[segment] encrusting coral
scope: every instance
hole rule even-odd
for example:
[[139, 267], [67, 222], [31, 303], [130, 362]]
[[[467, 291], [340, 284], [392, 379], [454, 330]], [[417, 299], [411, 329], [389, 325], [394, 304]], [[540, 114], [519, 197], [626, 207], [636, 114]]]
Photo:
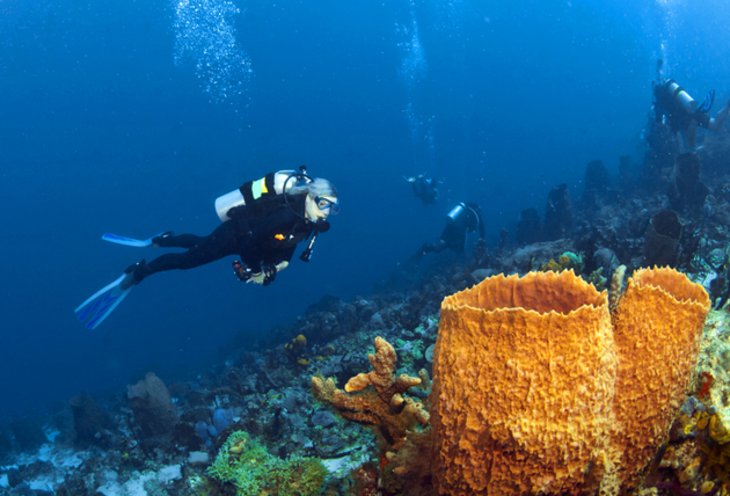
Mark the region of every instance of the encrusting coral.
[[724, 311], [711, 311], [707, 319], [700, 347], [700, 355], [696, 369], [696, 380], [691, 395], [686, 399], [680, 414], [675, 420], [670, 433], [669, 445], [658, 462], [659, 469], [654, 477], [656, 485], [668, 487], [681, 485], [686, 494], [703, 494], [721, 496], [730, 496], [730, 434], [728, 430], [730, 415], [729, 388], [730, 382], [730, 332], [728, 313]]
[[374, 341], [376, 352], [367, 356], [373, 369], [369, 372], [356, 375], [347, 382], [344, 390], [337, 388], [333, 378], [324, 379], [319, 377], [312, 377], [312, 386], [315, 396], [322, 401], [330, 404], [336, 408], [345, 419], [376, 427], [379, 434], [381, 434], [389, 449], [397, 449], [404, 444], [407, 432], [416, 426], [428, 424], [429, 414], [421, 402], [403, 395], [408, 389], [421, 384], [422, 379], [402, 374], [396, 377], [395, 372], [397, 360], [397, 355], [393, 347], [381, 337], [376, 337]]
[[690, 384], [693, 365], [697, 359], [698, 339], [710, 302], [703, 289], [672, 269], [637, 270], [611, 316], [606, 296], [570, 272], [531, 273], [522, 278], [500, 275], [484, 280], [481, 284], [443, 299], [440, 326], [435, 353], [432, 418], [435, 486], [440, 495], [496, 494], [614, 494], [632, 489], [661, 442], [667, 440], [670, 424]]
[[221, 448], [214, 462], [208, 469], [209, 476], [223, 484], [232, 484], [235, 488], [237, 496], [265, 495], [292, 496], [313, 496], [321, 494], [327, 472], [320, 460], [313, 458], [303, 458], [295, 457], [285, 460], [272, 455], [261, 445], [255, 441], [244, 431], [235, 431], [228, 438]]

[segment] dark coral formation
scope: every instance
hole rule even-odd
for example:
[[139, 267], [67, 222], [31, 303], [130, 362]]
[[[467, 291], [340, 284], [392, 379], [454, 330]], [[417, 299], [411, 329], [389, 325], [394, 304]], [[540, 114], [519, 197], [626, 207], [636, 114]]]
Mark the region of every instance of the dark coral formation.
[[168, 436], [172, 431], [177, 421], [177, 415], [172, 403], [170, 392], [162, 380], [153, 373], [147, 373], [145, 378], [133, 385], [127, 386], [127, 398], [134, 413], [134, 418], [145, 440], [155, 440], [160, 437]]
[[669, 200], [672, 207], [677, 210], [695, 216], [700, 214], [706, 198], [709, 191], [707, 186], [701, 182], [700, 175], [701, 162], [699, 157], [694, 153], [685, 153], [677, 156], [671, 181], [668, 193]]
[[567, 184], [560, 184], [549, 191], [545, 212], [544, 228], [543, 233], [547, 240], [552, 240], [566, 237], [570, 234], [573, 223], [573, 209]]
[[517, 245], [522, 246], [537, 242], [542, 238], [542, 227], [538, 211], [532, 207], [521, 211], [517, 225], [516, 236]]
[[593, 160], [587, 164], [585, 174], [584, 174], [582, 203], [584, 208], [595, 208], [600, 204], [605, 202], [611, 189], [611, 179], [607, 169], [602, 160]]
[[69, 405], [71, 409], [73, 417], [73, 424], [76, 441], [82, 445], [95, 444], [103, 444], [106, 437], [105, 432], [112, 426], [112, 422], [109, 416], [97, 403], [89, 394], [82, 393], [75, 396], [69, 400]]
[[644, 253], [646, 266], [676, 266], [679, 254], [679, 244], [682, 231], [682, 225], [676, 212], [668, 209], [665, 209], [652, 216], [646, 231]]

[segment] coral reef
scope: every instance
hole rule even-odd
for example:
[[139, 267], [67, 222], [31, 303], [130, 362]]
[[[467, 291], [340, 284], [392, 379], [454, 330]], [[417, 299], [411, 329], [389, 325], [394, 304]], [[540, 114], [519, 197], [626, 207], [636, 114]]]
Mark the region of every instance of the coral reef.
[[[32, 486], [58, 495], [135, 493], [192, 495], [236, 493], [234, 484], [213, 481], [206, 469], [230, 434], [243, 429], [277, 458], [320, 457], [328, 471], [326, 494], [366, 494], [422, 496], [434, 494], [431, 473], [431, 440], [429, 428], [417, 422], [397, 451], [389, 448], [384, 437], [340, 418], [318, 402], [311, 393], [310, 375], [334, 376], [343, 384], [369, 365], [362, 351], [372, 344], [372, 329], [393, 344], [398, 360], [392, 370], [414, 371], [431, 366], [438, 322], [435, 302], [474, 282], [472, 273], [493, 273], [497, 267], [514, 272], [518, 262], [538, 266], [558, 253], [572, 250], [569, 239], [558, 242], [526, 246], [517, 258], [509, 251], [486, 266], [470, 264], [449, 265], [425, 276], [416, 286], [362, 298], [351, 304], [328, 300], [298, 320], [292, 327], [275, 331], [276, 347], [252, 351], [247, 341], [227, 348], [229, 354], [215, 368], [191, 381], [169, 385], [168, 390], [179, 419], [169, 438], [172, 442], [154, 445], [154, 450], [141, 448], [148, 444], [127, 402], [118, 397], [97, 403], [110, 414], [113, 426], [103, 434], [104, 446], [93, 444], [81, 448], [73, 444], [73, 418], [71, 410], [53, 421], [63, 432], [38, 453], [15, 457], [13, 466], [0, 467], [0, 491], [12, 495], [28, 494]], [[720, 407], [728, 379], [721, 373], [723, 349], [718, 344], [703, 347], [704, 357], [718, 367], [701, 369], [715, 377], [702, 402], [682, 409], [684, 417], [701, 428], [672, 429], [667, 449], [659, 448], [659, 463], [648, 468], [645, 487], [653, 486], [656, 495], [693, 494], [710, 487], [721, 495], [727, 467], [721, 445], [710, 436], [722, 439], [722, 423], [706, 412]], [[286, 352], [285, 345], [303, 331], [326, 321], [356, 323], [352, 309], [369, 316], [355, 330], [307, 345], [308, 366], [299, 365]], [[420, 371], [421, 384], [402, 394], [420, 399], [427, 407], [428, 376]], [[604, 477], [600, 494], [615, 494], [619, 479]], [[727, 323], [719, 320], [713, 325], [719, 339], [727, 340]], [[610, 476], [612, 459], [596, 456], [597, 463], [604, 464]], [[376, 395], [372, 385], [349, 396]], [[17, 449], [14, 438], [10, 435], [11, 449]]]
[[670, 488], [679, 493], [730, 495], [730, 437], [728, 428], [730, 424], [730, 372], [730, 330], [727, 313], [715, 311], [709, 314], [702, 339], [700, 356], [696, 368], [696, 380], [691, 394], [685, 401], [671, 429], [668, 445], [660, 454], [649, 476], [649, 483], [657, 487]]

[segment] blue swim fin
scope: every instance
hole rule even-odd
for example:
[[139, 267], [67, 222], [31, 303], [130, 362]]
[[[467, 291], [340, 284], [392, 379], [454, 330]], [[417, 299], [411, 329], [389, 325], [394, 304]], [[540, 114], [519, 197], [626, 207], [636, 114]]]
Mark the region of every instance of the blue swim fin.
[[75, 309], [75, 313], [77, 317], [84, 325], [87, 329], [92, 330], [96, 328], [124, 299], [130, 291], [133, 285], [123, 288], [122, 283], [129, 275], [125, 273], [115, 280], [91, 296]]
[[151, 237], [147, 239], [136, 239], [124, 236], [111, 233], [106, 233], [102, 235], [102, 240], [113, 243], [127, 246], [136, 247], [148, 247], [153, 245], [154, 240], [156, 237], [164, 235], [166, 233], [161, 233]]

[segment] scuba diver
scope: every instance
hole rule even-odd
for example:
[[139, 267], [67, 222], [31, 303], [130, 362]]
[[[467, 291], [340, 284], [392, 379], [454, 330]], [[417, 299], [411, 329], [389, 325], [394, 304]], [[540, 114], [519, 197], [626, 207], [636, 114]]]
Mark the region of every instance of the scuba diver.
[[431, 177], [424, 174], [420, 174], [416, 176], [404, 177], [405, 180], [410, 183], [414, 194], [419, 199], [425, 204], [435, 204], [438, 199], [438, 187], [439, 182]]
[[449, 249], [457, 253], [464, 253], [466, 242], [466, 237], [469, 232], [479, 232], [479, 242], [483, 244], [485, 236], [485, 231], [480, 208], [476, 203], [466, 202], [459, 202], [447, 215], [446, 224], [438, 240], [434, 243], [427, 243], [422, 246], [417, 254], [418, 258], [430, 252], [440, 252], [446, 249]]
[[715, 91], [710, 90], [702, 104], [698, 104], [688, 92], [672, 79], [663, 79], [662, 74], [663, 63], [660, 59], [657, 63], [657, 81], [653, 85], [655, 118], [657, 123], [667, 125], [674, 134], [680, 136], [680, 151], [693, 152], [696, 148], [696, 135], [698, 126], [713, 131], [720, 129], [730, 112], [730, 102], [713, 117], [710, 116], [710, 111], [714, 103]]
[[270, 173], [262, 178], [245, 183], [239, 188], [216, 199], [215, 208], [222, 223], [207, 236], [167, 232], [142, 240], [107, 233], [102, 236], [104, 241], [136, 247], [186, 248], [183, 252], [164, 254], [148, 262], [143, 259], [127, 268], [120, 277], [93, 295], [74, 311], [87, 329], [94, 329], [113, 311], [135, 285], [154, 273], [175, 269], [189, 269], [209, 263], [230, 255], [241, 257], [233, 262], [234, 275], [241, 281], [265, 286], [273, 282], [277, 274], [288, 266], [298, 243], [310, 240], [299, 258], [306, 262], [310, 260], [317, 235], [329, 230], [328, 216], [338, 212], [338, 195], [333, 185], [327, 179], [308, 177], [305, 166], [301, 166], [298, 172], [287, 170]]

